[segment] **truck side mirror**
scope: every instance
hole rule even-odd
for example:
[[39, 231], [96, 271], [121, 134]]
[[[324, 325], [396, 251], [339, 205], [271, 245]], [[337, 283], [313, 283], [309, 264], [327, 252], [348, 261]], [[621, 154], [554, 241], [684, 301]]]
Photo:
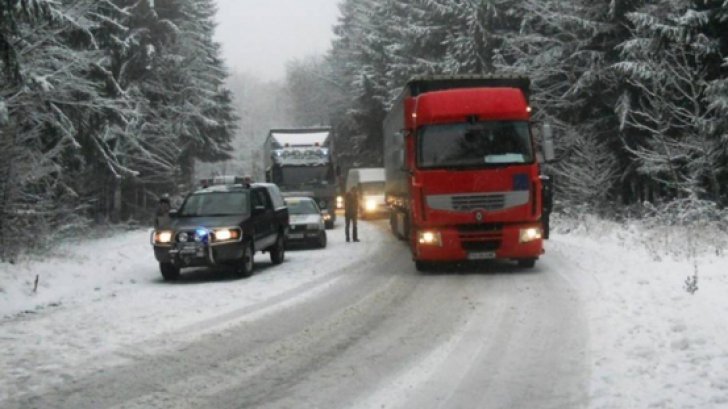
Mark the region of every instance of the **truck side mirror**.
[[542, 129], [542, 144], [543, 158], [546, 163], [550, 162], [555, 160], [555, 153], [553, 137], [553, 130], [550, 124], [543, 124]]

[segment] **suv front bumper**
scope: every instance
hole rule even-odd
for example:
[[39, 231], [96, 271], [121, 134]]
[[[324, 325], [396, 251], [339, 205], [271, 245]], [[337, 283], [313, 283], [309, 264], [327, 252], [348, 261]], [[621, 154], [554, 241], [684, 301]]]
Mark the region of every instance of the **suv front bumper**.
[[170, 246], [164, 246], [154, 245], [155, 258], [161, 263], [170, 263], [179, 267], [197, 267], [227, 265], [240, 261], [243, 257], [245, 247], [248, 243], [244, 242], [239, 242], [211, 245], [203, 243], [180, 243]]

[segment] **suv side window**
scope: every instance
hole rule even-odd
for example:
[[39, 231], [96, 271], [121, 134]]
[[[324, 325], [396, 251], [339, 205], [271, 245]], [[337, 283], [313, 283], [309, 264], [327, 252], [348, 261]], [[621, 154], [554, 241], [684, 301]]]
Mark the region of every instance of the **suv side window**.
[[252, 191], [253, 202], [253, 207], [262, 206], [267, 209], [271, 209], [271, 205], [265, 190], [261, 189], [256, 189]]
[[271, 185], [268, 190], [272, 200], [274, 209], [279, 209], [286, 206], [285, 202], [277, 186], [273, 185]]

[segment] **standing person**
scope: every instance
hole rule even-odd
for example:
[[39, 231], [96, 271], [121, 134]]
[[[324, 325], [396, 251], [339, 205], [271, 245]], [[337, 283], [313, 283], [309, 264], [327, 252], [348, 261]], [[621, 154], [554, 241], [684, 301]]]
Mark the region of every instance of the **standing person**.
[[346, 241], [350, 242], [349, 228], [352, 223], [352, 237], [354, 242], [359, 242], [357, 228], [357, 220], [359, 204], [358, 190], [355, 186], [345, 195], [345, 225]]
[[169, 228], [171, 224], [170, 209], [171, 211], [171, 204], [169, 196], [165, 194], [160, 198], [156, 214], [154, 220], [154, 225], [155, 229], [162, 229]]

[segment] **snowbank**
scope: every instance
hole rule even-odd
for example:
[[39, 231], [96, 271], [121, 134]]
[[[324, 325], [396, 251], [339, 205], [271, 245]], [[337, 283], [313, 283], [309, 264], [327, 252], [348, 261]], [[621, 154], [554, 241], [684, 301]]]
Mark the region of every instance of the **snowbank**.
[[[571, 267], [581, 274], [579, 285], [582, 289], [590, 325], [592, 351], [591, 408], [711, 408], [728, 407], [728, 326], [724, 323], [728, 312], [728, 259], [723, 252], [726, 233], [686, 231], [678, 227], [649, 229], [636, 221], [622, 225], [588, 217], [579, 220], [556, 220], [553, 224], [557, 230], [546, 249], [571, 261]], [[697, 291], [690, 293], [687, 285], [697, 271]], [[687, 251], [687, 234], [692, 234], [696, 251]]]

